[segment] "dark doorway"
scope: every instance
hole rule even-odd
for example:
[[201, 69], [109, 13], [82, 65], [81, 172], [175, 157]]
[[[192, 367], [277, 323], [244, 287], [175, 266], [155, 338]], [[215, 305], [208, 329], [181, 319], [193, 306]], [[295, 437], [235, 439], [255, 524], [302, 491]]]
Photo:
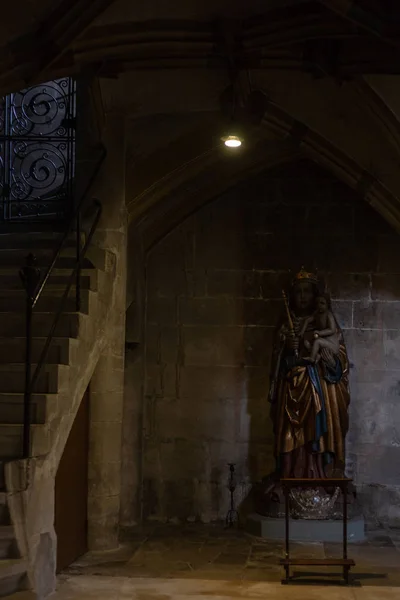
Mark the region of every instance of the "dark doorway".
[[82, 400], [71, 430], [57, 471], [55, 483], [55, 529], [57, 536], [57, 573], [68, 566], [87, 551], [87, 514], [88, 480], [89, 404], [89, 387]]

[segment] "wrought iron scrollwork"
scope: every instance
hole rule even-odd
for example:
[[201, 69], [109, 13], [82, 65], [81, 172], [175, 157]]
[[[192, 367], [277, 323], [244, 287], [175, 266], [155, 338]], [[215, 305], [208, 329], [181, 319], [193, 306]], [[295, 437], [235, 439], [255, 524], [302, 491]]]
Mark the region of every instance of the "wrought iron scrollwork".
[[72, 188], [74, 176], [75, 148], [75, 118], [76, 114], [75, 99], [75, 83], [70, 77], [35, 86], [6, 96], [0, 100], [0, 198], [3, 220], [22, 220], [33, 218], [64, 218], [72, 209]]

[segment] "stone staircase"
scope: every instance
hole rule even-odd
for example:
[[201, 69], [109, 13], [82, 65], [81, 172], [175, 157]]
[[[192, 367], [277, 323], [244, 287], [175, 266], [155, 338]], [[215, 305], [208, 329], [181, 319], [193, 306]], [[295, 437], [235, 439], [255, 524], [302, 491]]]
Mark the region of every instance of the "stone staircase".
[[[39, 232], [35, 233], [0, 235], [0, 597], [12, 596], [13, 600], [20, 600], [37, 597], [25, 589], [28, 587], [26, 562], [19, 556], [13, 528], [10, 522], [4, 478], [4, 464], [22, 457], [25, 355], [25, 293], [19, 275], [19, 269], [23, 266], [27, 253], [32, 252], [36, 257], [43, 276], [61, 239], [59, 233]], [[68, 390], [70, 365], [77, 360], [79, 341], [92, 303], [96, 294], [99, 268], [105, 257], [93, 250], [98, 267], [87, 257], [82, 264], [81, 289], [81, 312], [75, 312], [75, 285], [72, 286], [65, 311], [60, 320], [44, 366], [38, 380], [32, 397], [31, 420], [31, 456], [44, 456], [49, 452], [62, 414], [60, 406], [60, 392], [64, 390], [64, 402]], [[70, 275], [75, 265], [75, 241], [71, 236], [57, 263], [34, 310], [33, 319], [33, 338], [32, 361], [36, 364], [45, 343]], [[32, 374], [37, 365], [32, 364]], [[66, 404], [65, 411], [71, 410]]]
[[14, 531], [10, 521], [6, 498], [6, 495], [3, 490], [0, 494], [0, 597], [5, 598], [12, 598], [12, 600], [27, 600], [34, 599], [35, 595], [28, 590], [27, 566], [26, 561], [20, 557], [15, 538]]

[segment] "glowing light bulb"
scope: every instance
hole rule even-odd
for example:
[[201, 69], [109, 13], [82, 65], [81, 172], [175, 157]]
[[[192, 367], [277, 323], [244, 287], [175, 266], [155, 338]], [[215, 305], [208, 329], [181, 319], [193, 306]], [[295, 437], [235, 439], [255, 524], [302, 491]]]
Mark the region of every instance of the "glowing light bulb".
[[242, 140], [237, 136], [234, 135], [230, 135], [222, 139], [227, 147], [234, 148], [241, 146], [242, 142]]

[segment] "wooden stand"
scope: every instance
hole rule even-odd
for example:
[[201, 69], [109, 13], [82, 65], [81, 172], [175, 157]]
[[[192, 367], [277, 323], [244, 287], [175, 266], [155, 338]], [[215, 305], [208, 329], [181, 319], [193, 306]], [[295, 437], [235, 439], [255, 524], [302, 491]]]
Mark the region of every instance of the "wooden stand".
[[[280, 560], [280, 564], [284, 566], [286, 577], [282, 581], [283, 584], [288, 584], [290, 580], [290, 565], [329, 566], [343, 566], [343, 578], [345, 583], [349, 585], [349, 571], [351, 567], [355, 566], [355, 562], [347, 557], [347, 498], [348, 484], [353, 480], [345, 478], [333, 478], [331, 479], [281, 479], [285, 500], [285, 558]], [[289, 543], [290, 539], [289, 530], [289, 496], [290, 490], [294, 487], [321, 487], [326, 488], [339, 487], [343, 496], [343, 557], [338, 559], [290, 559]]]

